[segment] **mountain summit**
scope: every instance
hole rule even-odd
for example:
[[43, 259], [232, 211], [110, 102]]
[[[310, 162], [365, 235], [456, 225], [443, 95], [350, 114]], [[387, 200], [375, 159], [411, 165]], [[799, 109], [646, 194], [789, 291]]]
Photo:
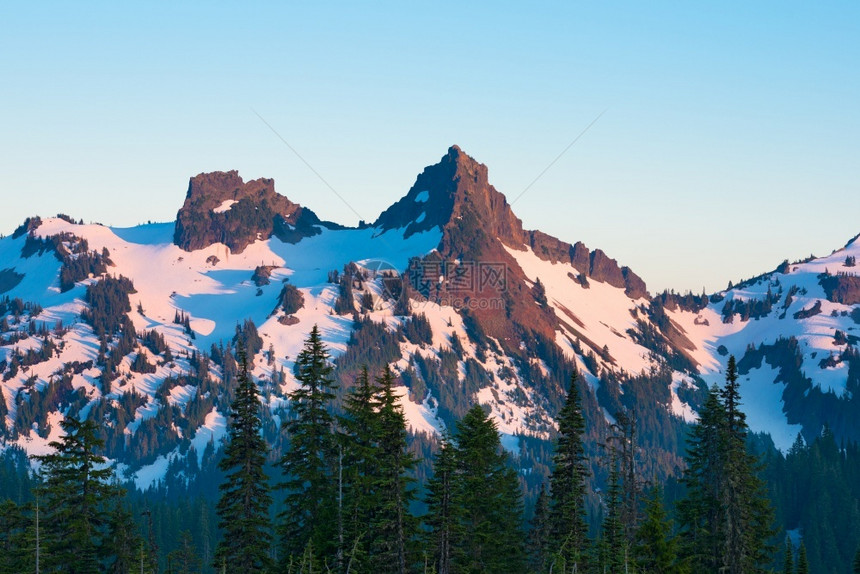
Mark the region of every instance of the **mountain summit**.
[[223, 243], [235, 253], [241, 253], [250, 244], [259, 239], [267, 239], [274, 234], [286, 241], [292, 242], [319, 232], [313, 225], [321, 223], [314, 213], [275, 192], [273, 179], [262, 178], [246, 182], [234, 171], [202, 173], [190, 179], [185, 201], [177, 214], [173, 243], [187, 251], [191, 251], [204, 248], [215, 243]]

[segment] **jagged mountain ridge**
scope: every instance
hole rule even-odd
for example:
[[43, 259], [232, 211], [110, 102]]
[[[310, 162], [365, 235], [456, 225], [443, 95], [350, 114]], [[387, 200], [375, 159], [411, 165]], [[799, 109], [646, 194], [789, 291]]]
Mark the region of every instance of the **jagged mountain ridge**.
[[[235, 171], [193, 177], [176, 222], [119, 229], [73, 223], [69, 218], [32, 219], [0, 243], [0, 295], [7, 296], [2, 352], [4, 441], [40, 453], [56, 435], [60, 415], [102, 416], [112, 445], [112, 458], [143, 488], [158, 480], [193, 447], [201, 462], [208, 444], [223, 435], [232, 365], [218, 349], [233, 338], [238, 324], [249, 318], [260, 341], [253, 372], [262, 385], [274, 435], [293, 386], [292, 363], [310, 327], [318, 323], [338, 362], [342, 385], [359, 362], [391, 363], [398, 374], [408, 422], [415, 431], [437, 433], [475, 399], [489, 407], [511, 451], [525, 446], [524, 434], [548, 440], [569, 371], [580, 369], [591, 391], [586, 399], [592, 430], [600, 435], [617, 409], [635, 407], [645, 413], [646, 447], [655, 460], [651, 471], [664, 474], [679, 462], [676, 436], [685, 421], [693, 420], [703, 384], [721, 380], [722, 344], [739, 357], [749, 377], [753, 429], [775, 432], [779, 446], [797, 429], [814, 435], [826, 421], [844, 436], [854, 436], [850, 344], [835, 347], [846, 378], [840, 396], [818, 398], [812, 384], [772, 382], [781, 376], [762, 369], [747, 344], [775, 345], [780, 333], [805, 334], [812, 317], [768, 318], [761, 308], [759, 320], [738, 316], [737, 323], [722, 323], [723, 301], [748, 301], [764, 282], [802, 276], [806, 294], [794, 293], [789, 308], [822, 300], [851, 343], [851, 280], [836, 278], [836, 287], [818, 292], [815, 260], [703, 300], [649, 295], [642, 279], [601, 252], [524, 229], [502, 194], [489, 184], [487, 169], [455, 146], [435, 165], [425, 169], [407, 195], [382, 214], [373, 225], [355, 229], [321, 222], [311, 211], [275, 194], [272, 180], [242, 181]], [[127, 307], [113, 312], [125, 318], [112, 337], [100, 332], [92, 286], [106, 282], [127, 297]], [[405, 272], [400, 293], [393, 292], [378, 263]], [[808, 395], [829, 407], [814, 416], [802, 416]], [[285, 281], [301, 294], [302, 305], [287, 304]], [[760, 352], [766, 366], [784, 360], [766, 349]], [[131, 287], [120, 287], [106, 277], [122, 275], [131, 281]], [[411, 303], [411, 313], [398, 314], [398, 297]], [[771, 291], [768, 314], [780, 305]], [[331, 271], [343, 270], [349, 279], [333, 278]], [[504, 275], [483, 277], [482, 272], [495, 270]], [[750, 326], [774, 324], [761, 333]], [[790, 288], [779, 294], [784, 306]], [[845, 258], [858, 251], [852, 243]]]

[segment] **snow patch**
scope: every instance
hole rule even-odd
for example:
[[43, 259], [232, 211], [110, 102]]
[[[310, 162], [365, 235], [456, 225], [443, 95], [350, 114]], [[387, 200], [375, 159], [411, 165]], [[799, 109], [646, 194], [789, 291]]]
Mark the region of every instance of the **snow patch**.
[[230, 210], [234, 204], [238, 202], [235, 200], [224, 200], [219, 206], [213, 209], [213, 213], [223, 213]]

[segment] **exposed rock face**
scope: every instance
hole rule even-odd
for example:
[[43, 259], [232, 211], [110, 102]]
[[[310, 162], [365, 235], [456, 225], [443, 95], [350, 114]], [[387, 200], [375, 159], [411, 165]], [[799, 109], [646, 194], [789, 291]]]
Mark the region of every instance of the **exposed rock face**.
[[839, 275], [837, 276], [827, 276], [822, 278], [820, 282], [826, 293], [827, 299], [832, 302], [840, 303], [846, 305], [851, 305], [860, 304], [860, 276], [850, 275]]
[[320, 223], [317, 217], [309, 210], [276, 193], [273, 180], [264, 178], [245, 182], [235, 171], [204, 173], [191, 178], [184, 204], [178, 213], [174, 235], [174, 243], [183, 249], [190, 251], [203, 248], [218, 242], [225, 244], [235, 253], [240, 253], [250, 244], [259, 239], [269, 239], [273, 234], [286, 241], [297, 241], [302, 237], [316, 234], [320, 231], [313, 226]]
[[404, 236], [441, 226], [444, 232], [440, 252], [464, 251], [463, 240], [477, 239], [473, 225], [479, 227], [490, 238], [497, 238], [510, 248], [521, 249], [528, 245], [537, 256], [547, 261], [569, 263], [582, 273], [595, 279], [626, 290], [629, 296], [649, 298], [644, 281], [628, 268], [622, 268], [599, 249], [591, 252], [579, 241], [573, 246], [540, 231], [525, 231], [520, 220], [515, 216], [505, 197], [489, 183], [487, 167], [467, 155], [457, 146], [452, 146], [438, 164], [425, 168], [407, 195], [380, 215], [374, 225], [386, 229], [404, 229]]
[[496, 190], [488, 181], [488, 169], [463, 152], [458, 146], [452, 146], [438, 164], [425, 168], [405, 197], [381, 214], [373, 226], [387, 230], [403, 230], [404, 236], [438, 227], [443, 233], [437, 252], [432, 258], [432, 270], [424, 283], [435, 285], [424, 294], [441, 302], [448, 296], [443, 285], [435, 286], [440, 273], [435, 266], [440, 264], [446, 265], [444, 274], [449, 278], [461, 273], [481, 272], [480, 264], [499, 265], [505, 269], [506, 280], [503, 292], [492, 290], [497, 286], [469, 291], [468, 296], [480, 301], [504, 298], [504, 313], [498, 308], [481, 309], [472, 307], [470, 313], [476, 317], [486, 333], [502, 342], [517, 342], [534, 331], [552, 340], [558, 321], [550, 307], [535, 304], [531, 282], [505, 247], [520, 251], [529, 246], [539, 258], [573, 265], [581, 274], [626, 290], [632, 298], [648, 297], [644, 282], [629, 269], [619, 267], [617, 262], [598, 249], [591, 253], [582, 243], [571, 245], [539, 231], [524, 231], [521, 220], [515, 216], [504, 195]]

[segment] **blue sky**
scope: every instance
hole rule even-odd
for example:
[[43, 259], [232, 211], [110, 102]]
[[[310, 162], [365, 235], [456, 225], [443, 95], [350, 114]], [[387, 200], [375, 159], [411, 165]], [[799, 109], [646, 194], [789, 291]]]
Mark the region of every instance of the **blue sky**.
[[[354, 3], [57, 3], [3, 2], [0, 13], [0, 231], [7, 234], [28, 215], [61, 213], [113, 225], [172, 220], [184, 197], [189, 177], [204, 171], [238, 169], [244, 178], [274, 177], [278, 191], [333, 221], [354, 225], [360, 215], [369, 221], [406, 192], [424, 166], [436, 162], [454, 142], [489, 167], [491, 182], [512, 200], [603, 110], [606, 114], [513, 205], [526, 226], [602, 249], [643, 276], [651, 289], [710, 290], [775, 267], [782, 260], [830, 253], [860, 231], [860, 3], [743, 2], [695, 3], [563, 2], [525, 8], [522, 3], [374, 3], [371, 8]], [[353, 206], [347, 208], [260, 120], [256, 110]]]

